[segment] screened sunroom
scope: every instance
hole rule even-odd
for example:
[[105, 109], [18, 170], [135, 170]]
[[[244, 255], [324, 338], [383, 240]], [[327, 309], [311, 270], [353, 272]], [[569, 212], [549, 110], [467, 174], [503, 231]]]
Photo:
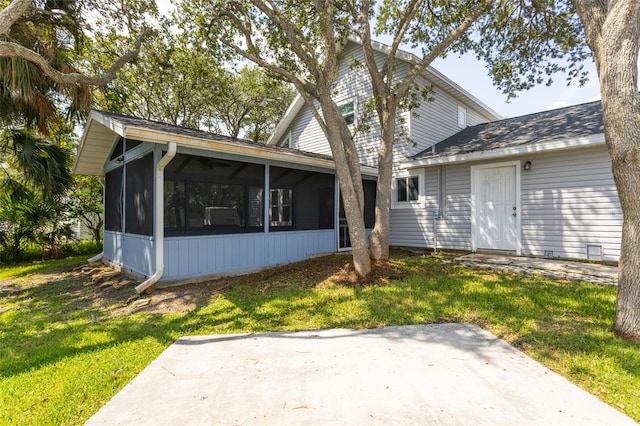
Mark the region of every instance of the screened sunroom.
[[[246, 272], [305, 259], [314, 255], [349, 249], [348, 230], [343, 216], [333, 162], [330, 157], [260, 144], [111, 113], [93, 111], [89, 118], [74, 167], [74, 173], [104, 175], [105, 238], [103, 259], [143, 278], [153, 277], [165, 283]], [[365, 214], [367, 227], [373, 227], [376, 169], [365, 168]]]

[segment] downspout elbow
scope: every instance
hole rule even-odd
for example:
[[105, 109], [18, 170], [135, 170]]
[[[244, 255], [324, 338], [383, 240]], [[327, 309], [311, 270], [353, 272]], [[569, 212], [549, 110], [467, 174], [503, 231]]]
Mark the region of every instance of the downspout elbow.
[[141, 294], [150, 287], [157, 283], [162, 276], [164, 271], [164, 266], [159, 266], [161, 267], [157, 268], [154, 274], [146, 280], [137, 286], [135, 288], [136, 293]]
[[135, 287], [135, 291], [139, 294], [143, 292], [158, 282], [163, 275], [164, 271], [164, 178], [164, 169], [169, 162], [175, 157], [178, 145], [174, 142], [170, 142], [166, 153], [159, 161], [156, 167], [156, 171], [155, 175], [156, 181], [155, 214], [155, 262], [156, 268], [153, 275], [139, 285]]

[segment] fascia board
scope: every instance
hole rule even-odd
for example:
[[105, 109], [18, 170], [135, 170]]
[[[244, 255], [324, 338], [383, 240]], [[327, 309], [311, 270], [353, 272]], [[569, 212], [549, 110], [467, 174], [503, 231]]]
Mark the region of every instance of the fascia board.
[[91, 111], [86, 124], [84, 127], [83, 133], [79, 143], [71, 173], [76, 173], [78, 162], [82, 157], [82, 154], [89, 134], [94, 122], [98, 123], [120, 136], [124, 136], [126, 132], [126, 128], [123, 124], [101, 114], [97, 111]]
[[267, 142], [267, 145], [276, 145], [281, 139], [284, 135], [298, 113], [302, 108], [304, 104], [304, 100], [300, 94], [297, 94], [293, 101], [285, 113], [281, 121], [277, 125]]
[[447, 164], [498, 158], [534, 153], [558, 151], [588, 146], [593, 146], [605, 144], [604, 134], [602, 133], [587, 137], [552, 141], [534, 144], [522, 145], [514, 147], [509, 147], [486, 151], [480, 151], [448, 156], [442, 156], [431, 158], [406, 161], [400, 163], [400, 169], [409, 169], [419, 167], [442, 164]]

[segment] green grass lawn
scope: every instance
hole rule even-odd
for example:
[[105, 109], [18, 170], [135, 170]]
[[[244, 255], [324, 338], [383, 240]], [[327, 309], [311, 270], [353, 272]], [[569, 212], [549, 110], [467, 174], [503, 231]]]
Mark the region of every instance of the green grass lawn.
[[[102, 296], [90, 279], [68, 270], [84, 261], [85, 257], [0, 269], [0, 424], [82, 424], [178, 337], [187, 335], [337, 328], [368, 328], [384, 326], [441, 322], [467, 322], [480, 325], [636, 420], [640, 421], [640, 346], [613, 336], [611, 332], [616, 290], [609, 287], [471, 270], [444, 262], [440, 257], [396, 252], [383, 272], [369, 285], [354, 285], [332, 278], [349, 258], [335, 255], [271, 272], [229, 279], [223, 289], [204, 285], [190, 287], [189, 294], [194, 296], [190, 309], [163, 313], [122, 311], [123, 301]], [[181, 293], [154, 292], [152, 298]], [[131, 287], [120, 291], [131, 293]]]

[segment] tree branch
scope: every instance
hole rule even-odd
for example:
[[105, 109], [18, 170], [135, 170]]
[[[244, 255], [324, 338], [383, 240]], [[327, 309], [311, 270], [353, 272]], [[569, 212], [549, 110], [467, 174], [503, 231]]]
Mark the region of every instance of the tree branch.
[[585, 34], [586, 41], [595, 56], [597, 55], [599, 45], [598, 41], [601, 35], [602, 29], [607, 17], [608, 2], [604, 2], [591, 0], [572, 0], [572, 3], [580, 19], [583, 23], [583, 27]]
[[[379, 89], [385, 89], [386, 87], [384, 80], [386, 73], [378, 71], [377, 64], [375, 60], [375, 55], [372, 44], [370, 24], [369, 21], [369, 14], [370, 0], [363, 0], [362, 9], [356, 18], [357, 18], [361, 26], [360, 36], [362, 44], [365, 63], [372, 79], [372, 87], [374, 91], [374, 96], [376, 96], [376, 107], [379, 111], [379, 101], [381, 96], [387, 97], [388, 93], [379, 93]], [[394, 57], [389, 55], [389, 61], [393, 61]]]
[[62, 86], [70, 86], [78, 84], [85, 85], [103, 86], [109, 83], [115, 78], [118, 71], [128, 63], [134, 62], [138, 57], [144, 37], [145, 39], [149, 31], [145, 31], [139, 36], [134, 45], [134, 49], [119, 57], [113, 65], [101, 75], [95, 75], [91, 76], [80, 73], [64, 73], [52, 67], [47, 60], [37, 53], [16, 43], [3, 41], [0, 41], [0, 57], [18, 57], [34, 64], [49, 78], [56, 83]]
[[484, 0], [480, 6], [470, 15], [453, 31], [432, 49], [430, 53], [417, 63], [411, 70], [407, 76], [399, 86], [396, 91], [396, 98], [398, 102], [405, 96], [414, 83], [416, 78], [439, 56], [456, 40], [462, 36], [467, 31], [471, 25], [477, 21], [490, 7], [495, 0]]
[[[417, 13], [424, 0], [411, 0], [402, 17], [398, 26], [398, 29], [391, 45], [388, 56], [388, 60], [383, 67], [383, 76], [388, 76], [392, 68], [393, 61], [401, 44], [405, 34], [408, 29], [410, 24]], [[387, 78], [387, 84], [390, 88], [392, 83], [391, 78]]]
[[15, 21], [24, 14], [31, 5], [31, 0], [13, 0], [7, 7], [0, 12], [0, 34], [4, 34], [7, 33]]
[[280, 26], [287, 37], [292, 50], [307, 67], [310, 72], [315, 73], [314, 64], [320, 63], [318, 59], [315, 55], [313, 46], [307, 41], [305, 36], [299, 30], [296, 25], [286, 18], [274, 8], [267, 7], [263, 2], [256, 0], [251, 0], [252, 4], [265, 14], [270, 20]]

